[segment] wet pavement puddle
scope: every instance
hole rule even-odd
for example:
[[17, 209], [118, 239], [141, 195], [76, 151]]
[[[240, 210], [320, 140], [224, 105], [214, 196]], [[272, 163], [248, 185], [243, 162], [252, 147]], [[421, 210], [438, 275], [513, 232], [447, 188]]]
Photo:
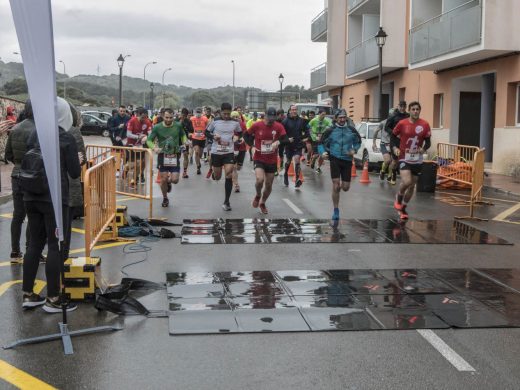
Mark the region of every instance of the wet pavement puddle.
[[511, 243], [467, 224], [456, 220], [412, 220], [405, 222], [399, 222], [391, 219], [373, 220], [346, 220], [334, 221], [322, 219], [220, 219], [200, 220], [184, 220], [182, 231], [182, 244], [260, 244], [283, 243], [390, 243], [413, 244], [470, 244], [511, 245]]
[[520, 284], [520, 269], [428, 269], [346, 270], [301, 270], [225, 272], [172, 272], [167, 274], [167, 294], [169, 302], [169, 331], [171, 335], [233, 333], [327, 331], [431, 329], [458, 328], [520, 327], [520, 293], [515, 287]]

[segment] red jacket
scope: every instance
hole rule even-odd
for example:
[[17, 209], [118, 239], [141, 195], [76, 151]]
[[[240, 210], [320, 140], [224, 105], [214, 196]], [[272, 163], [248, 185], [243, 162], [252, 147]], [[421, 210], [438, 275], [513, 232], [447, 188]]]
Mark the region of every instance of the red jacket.
[[127, 127], [127, 146], [142, 146], [142, 143], [138, 141], [140, 137], [149, 135], [151, 131], [153, 126], [151, 121], [147, 117], [142, 123], [138, 117], [132, 117], [130, 121], [128, 122]]

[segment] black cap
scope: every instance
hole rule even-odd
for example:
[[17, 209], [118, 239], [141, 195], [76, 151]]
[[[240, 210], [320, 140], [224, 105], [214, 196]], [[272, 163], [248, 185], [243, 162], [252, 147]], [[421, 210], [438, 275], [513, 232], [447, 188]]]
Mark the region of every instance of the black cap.
[[269, 118], [276, 118], [277, 114], [277, 112], [275, 108], [274, 107], [270, 107], [267, 109], [266, 116]]

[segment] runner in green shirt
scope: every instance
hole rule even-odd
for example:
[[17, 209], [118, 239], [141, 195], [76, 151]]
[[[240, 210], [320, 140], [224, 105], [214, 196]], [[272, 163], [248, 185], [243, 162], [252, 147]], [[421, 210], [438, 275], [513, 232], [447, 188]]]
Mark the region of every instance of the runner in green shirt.
[[311, 169], [314, 169], [316, 160], [318, 160], [318, 167], [316, 170], [317, 173], [321, 173], [321, 167], [323, 163], [323, 159], [321, 158], [321, 154], [318, 150], [318, 146], [321, 145], [321, 137], [324, 132], [328, 128], [332, 126], [332, 122], [330, 118], [326, 117], [326, 114], [324, 110], [320, 110], [318, 116], [314, 118], [310, 121], [308, 125], [310, 129], [310, 134], [311, 142], [313, 150], [313, 154], [311, 160]]
[[168, 207], [169, 203], [167, 193], [171, 192], [172, 184], [177, 184], [179, 180], [180, 166], [180, 156], [184, 148], [184, 145], [188, 140], [180, 122], [174, 120], [173, 109], [168, 108], [164, 110], [163, 121], [153, 127], [152, 131], [148, 137], [147, 142], [148, 147], [154, 150], [158, 155], [158, 167], [161, 181], [160, 185], [163, 198], [162, 207]]

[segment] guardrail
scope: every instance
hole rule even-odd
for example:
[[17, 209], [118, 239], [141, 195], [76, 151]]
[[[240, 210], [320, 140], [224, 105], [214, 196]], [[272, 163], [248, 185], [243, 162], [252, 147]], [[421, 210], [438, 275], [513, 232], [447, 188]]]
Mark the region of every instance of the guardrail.
[[93, 166], [113, 156], [115, 163], [115, 171], [114, 175], [115, 183], [115, 190], [117, 194], [149, 201], [149, 218], [152, 218], [153, 210], [153, 154], [150, 149], [133, 147], [103, 146], [99, 145], [86, 145], [86, 151], [87, 167]]
[[474, 212], [475, 204], [491, 204], [487, 202], [482, 202], [482, 191], [484, 184], [484, 176], [485, 154], [485, 149], [481, 149], [474, 154], [472, 176], [472, 184], [470, 198], [469, 202], [470, 212], [468, 216], [454, 217], [457, 219], [469, 219], [476, 220], [487, 221], [487, 219], [478, 218], [474, 216]]
[[116, 211], [116, 192], [115, 187], [116, 161], [114, 157], [110, 157], [86, 170], [84, 178], [85, 228], [85, 256], [90, 258], [91, 252], [96, 244], [102, 236], [110, 240], [117, 240]]
[[326, 84], [326, 81], [327, 63], [324, 63], [319, 65], [312, 69], [311, 70], [311, 80], [310, 85], [311, 89], [316, 88], [322, 86]]
[[312, 20], [311, 25], [311, 41], [313, 41], [321, 36], [325, 33], [327, 32], [327, 23], [328, 9], [326, 8]]
[[346, 74], [349, 76], [374, 67], [379, 64], [378, 49], [375, 37], [372, 37], [350, 48], [348, 48], [346, 56]]

